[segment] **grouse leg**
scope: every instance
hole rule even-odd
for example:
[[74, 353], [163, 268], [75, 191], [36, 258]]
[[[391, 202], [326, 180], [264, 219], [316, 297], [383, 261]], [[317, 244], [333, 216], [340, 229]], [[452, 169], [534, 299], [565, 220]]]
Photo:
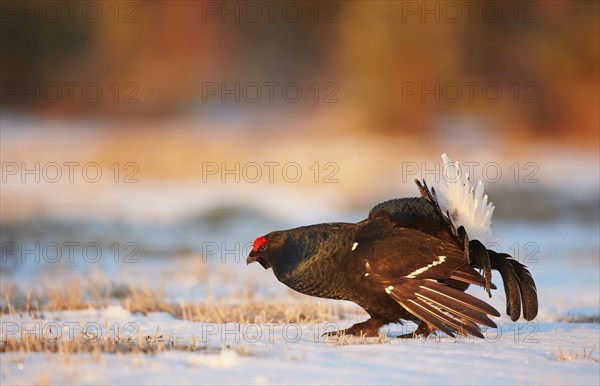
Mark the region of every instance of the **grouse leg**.
[[349, 328], [326, 333], [324, 335], [332, 336], [341, 335], [353, 335], [371, 337], [375, 337], [379, 336], [379, 329], [386, 324], [378, 319], [371, 318], [365, 321], [355, 324]]
[[434, 330], [426, 323], [422, 321], [421, 321], [416, 330], [412, 333], [402, 334], [404, 335], [397, 336], [397, 338], [404, 339], [409, 339], [416, 338], [420, 336], [426, 337], [430, 335]]

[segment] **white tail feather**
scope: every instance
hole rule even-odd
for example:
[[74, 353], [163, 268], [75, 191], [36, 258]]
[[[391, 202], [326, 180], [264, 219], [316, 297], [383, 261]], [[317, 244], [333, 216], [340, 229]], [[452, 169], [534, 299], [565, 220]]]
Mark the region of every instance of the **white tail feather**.
[[474, 189], [467, 173], [463, 173], [459, 162], [452, 162], [445, 153], [442, 154], [443, 166], [442, 180], [436, 190], [440, 207], [444, 212], [448, 212], [455, 227], [464, 226], [469, 238], [478, 240], [483, 243], [491, 241], [492, 232], [491, 223], [491, 219], [494, 209], [492, 202], [488, 202], [488, 197], [484, 192], [484, 184], [480, 179]]

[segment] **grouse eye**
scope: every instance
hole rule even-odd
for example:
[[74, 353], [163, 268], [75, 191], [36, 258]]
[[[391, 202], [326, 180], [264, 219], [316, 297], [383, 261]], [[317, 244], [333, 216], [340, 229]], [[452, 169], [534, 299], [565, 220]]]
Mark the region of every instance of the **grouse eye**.
[[260, 245], [259, 250], [260, 251], [264, 251], [266, 248], [266, 244], [262, 244], [264, 245]]

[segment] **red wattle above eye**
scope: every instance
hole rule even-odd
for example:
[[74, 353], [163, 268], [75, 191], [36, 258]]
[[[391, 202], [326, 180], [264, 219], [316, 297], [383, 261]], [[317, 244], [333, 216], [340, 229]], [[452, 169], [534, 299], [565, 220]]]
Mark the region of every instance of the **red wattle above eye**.
[[266, 244], [267, 239], [263, 237], [259, 237], [254, 241], [253, 246], [253, 251], [256, 252], [262, 245]]

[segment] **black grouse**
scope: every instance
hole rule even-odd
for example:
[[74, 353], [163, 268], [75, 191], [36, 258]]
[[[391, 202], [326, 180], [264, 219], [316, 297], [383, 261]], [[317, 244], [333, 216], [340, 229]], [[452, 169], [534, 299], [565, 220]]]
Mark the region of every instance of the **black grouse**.
[[[514, 322], [521, 316], [521, 309], [526, 320], [532, 320], [537, 315], [538, 303], [535, 282], [526, 267], [506, 254], [486, 249], [483, 243], [476, 239], [470, 240], [466, 228], [488, 238], [493, 205], [488, 204], [481, 183], [473, 190], [467, 176], [459, 176], [459, 166], [443, 155], [446, 165], [456, 165], [455, 170], [450, 169], [459, 179], [442, 187], [445, 195], [439, 200], [434, 189], [429, 190], [425, 182], [416, 181], [422, 197], [395, 199], [376, 205], [370, 212], [368, 218], [358, 223], [326, 223], [272, 232], [255, 240], [246, 263], [259, 262], [265, 269], [272, 268], [278, 280], [298, 292], [316, 297], [347, 300], [358, 304], [370, 315], [370, 319], [342, 331], [347, 334], [377, 336], [379, 328], [387, 324], [410, 320], [419, 324], [415, 334], [407, 334], [402, 337], [426, 335], [438, 330], [450, 335], [471, 335], [483, 338], [479, 325], [497, 327], [488, 315], [500, 316], [497, 310], [485, 302], [464, 292], [470, 284], [484, 287], [491, 297], [490, 290], [496, 288], [491, 282], [491, 269], [499, 271], [503, 279], [507, 302], [507, 313]], [[448, 211], [443, 211], [439, 204], [441, 200]]]

